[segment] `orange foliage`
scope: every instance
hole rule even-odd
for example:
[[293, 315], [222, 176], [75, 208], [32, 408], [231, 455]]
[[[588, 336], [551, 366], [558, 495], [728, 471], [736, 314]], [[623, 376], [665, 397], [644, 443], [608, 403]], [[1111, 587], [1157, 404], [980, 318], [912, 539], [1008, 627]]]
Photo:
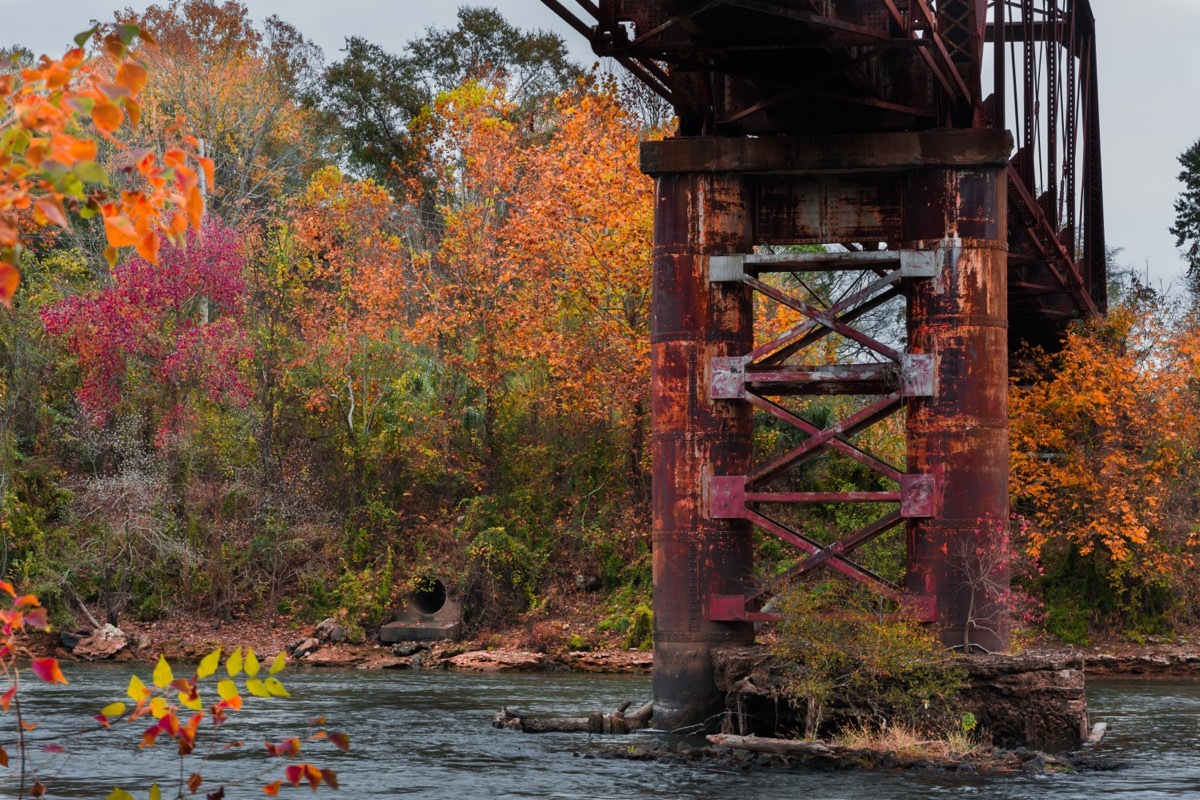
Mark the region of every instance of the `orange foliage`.
[[502, 88], [470, 83], [441, 97], [415, 128], [433, 169], [423, 201], [435, 205], [446, 226], [440, 241], [413, 255], [414, 279], [423, 308], [410, 333], [413, 341], [438, 351], [443, 362], [475, 385], [484, 397], [483, 420], [485, 446], [490, 449], [498, 407], [518, 396], [557, 420], [607, 424], [639, 437], [646, 413], [644, 398], [648, 379], [649, 274], [653, 196], [651, 182], [637, 170], [639, 124], [619, 103], [613, 86], [584, 86], [553, 101], [539, 116], [539, 124], [519, 124]]
[[[181, 243], [188, 225], [198, 226], [204, 207], [196, 172], [188, 164], [189, 156], [182, 148], [169, 149], [160, 160], [153, 152], [133, 153], [127, 171], [139, 181], [142, 187], [113, 194], [102, 188], [108, 185], [108, 174], [96, 162], [98, 137], [119, 148], [125, 147], [116, 135], [126, 123], [136, 126], [142, 110], [138, 98], [149, 77], [143, 63], [127, 51], [139, 30], [126, 24], [99, 36], [102, 55], [88, 60], [82, 46], [97, 29], [78, 36], [78, 45], [58, 61], [44, 56], [32, 67], [0, 75], [0, 301], [9, 303], [16, 287], [22, 237], [18, 214], [29, 211], [36, 226], [69, 227], [69, 215], [102, 216], [109, 246], [105, 254], [113, 263], [120, 248], [133, 246], [147, 261], [156, 262], [161, 236]], [[80, 129], [92, 131], [92, 136], [77, 134]]]
[[1031, 365], [1043, 380], [1014, 383], [1011, 394], [1011, 488], [1015, 504], [1031, 521], [1028, 550], [1032, 556], [1073, 546], [1100, 565], [1115, 586], [1165, 584], [1192, 569], [1199, 540], [1193, 529], [1200, 479], [1193, 462], [1200, 445], [1200, 401], [1194, 387], [1200, 372], [1200, 328], [1194, 315], [1180, 317], [1157, 295], [1142, 289], [1103, 319], [1071, 331], [1061, 355], [1036, 355]]

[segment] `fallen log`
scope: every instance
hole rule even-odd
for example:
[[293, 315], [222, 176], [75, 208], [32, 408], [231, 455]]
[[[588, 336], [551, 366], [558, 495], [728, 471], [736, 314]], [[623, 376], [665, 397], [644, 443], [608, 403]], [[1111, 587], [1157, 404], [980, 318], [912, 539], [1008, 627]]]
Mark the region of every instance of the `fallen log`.
[[596, 712], [581, 717], [528, 717], [523, 712], [505, 707], [494, 715], [492, 727], [510, 729], [530, 733], [557, 732], [576, 732], [614, 734], [623, 734], [648, 727], [653, 711], [652, 703], [647, 703], [632, 713], [625, 714], [632, 701], [627, 701], [611, 713]]
[[725, 734], [715, 734], [706, 737], [709, 742], [719, 746], [785, 756], [797, 755], [808, 756], [837, 756], [844, 748], [831, 747], [820, 742]]

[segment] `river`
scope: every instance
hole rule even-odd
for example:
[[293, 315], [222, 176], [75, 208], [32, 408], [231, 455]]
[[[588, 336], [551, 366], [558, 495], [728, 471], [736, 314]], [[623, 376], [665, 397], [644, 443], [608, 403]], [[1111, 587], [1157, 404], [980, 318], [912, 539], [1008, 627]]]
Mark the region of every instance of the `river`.
[[[301, 758], [338, 771], [342, 791], [334, 795], [322, 786], [319, 795], [426, 798], [606, 798], [659, 800], [727, 797], [750, 798], [890, 799], [932, 797], [1025, 798], [1200, 797], [1200, 685], [1186, 684], [1107, 683], [1089, 688], [1093, 720], [1109, 722], [1111, 731], [1097, 751], [1129, 762], [1129, 767], [1115, 772], [1044, 776], [984, 777], [969, 774], [760, 771], [743, 772], [684, 765], [591, 758], [605, 744], [633, 742], [634, 738], [557, 734], [530, 735], [490, 728], [491, 715], [504, 704], [534, 713], [575, 715], [590, 710], [609, 710], [625, 700], [643, 701], [649, 694], [649, 678], [563, 674], [492, 676], [455, 673], [324, 671], [282, 674], [293, 698], [252, 702], [231, 721], [228, 733], [247, 742], [246, 749], [222, 752], [203, 768], [205, 791], [227, 781], [227, 797], [263, 798], [260, 785], [283, 775], [280, 759], [264, 760], [262, 743], [306, 730], [306, 719], [325, 714], [331, 727], [350, 734], [352, 750], [343, 754], [324, 742], [303, 744]], [[179, 762], [169, 742], [143, 751], [136, 747], [145, 722], [102, 733], [64, 739], [65, 754], [36, 753], [45, 766], [38, 773], [53, 797], [105, 797], [116, 784], [143, 799], [152, 780], [160, 781], [168, 798], [180, 781]], [[26, 684], [22, 691], [26, 716], [39, 722], [31, 736], [59, 734], [81, 726], [100, 707], [123, 696], [131, 667], [68, 665], [69, 687]], [[15, 757], [12, 714], [0, 719], [0, 740]], [[307, 797], [310, 790], [285, 787], [280, 796]], [[141, 677], [149, 683], [149, 669], [140, 668]], [[16, 793], [11, 779], [2, 792]]]

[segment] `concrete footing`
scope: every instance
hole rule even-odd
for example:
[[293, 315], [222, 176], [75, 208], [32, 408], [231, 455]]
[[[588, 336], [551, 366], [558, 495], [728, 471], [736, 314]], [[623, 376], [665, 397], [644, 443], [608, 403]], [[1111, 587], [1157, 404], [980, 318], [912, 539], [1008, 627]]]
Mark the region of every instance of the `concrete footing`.
[[[962, 711], [972, 713], [996, 746], [1053, 749], [1071, 749], [1079, 746], [1088, 733], [1088, 714], [1082, 661], [1078, 655], [1033, 652], [1017, 656], [995, 655], [966, 657], [961, 661], [969, 676], [969, 686], [962, 698]], [[730, 733], [769, 736], [791, 736], [803, 728], [802, 709], [795, 709], [782, 694], [783, 670], [765, 646], [715, 648], [712, 654], [715, 680], [726, 701], [726, 719], [722, 729]]]

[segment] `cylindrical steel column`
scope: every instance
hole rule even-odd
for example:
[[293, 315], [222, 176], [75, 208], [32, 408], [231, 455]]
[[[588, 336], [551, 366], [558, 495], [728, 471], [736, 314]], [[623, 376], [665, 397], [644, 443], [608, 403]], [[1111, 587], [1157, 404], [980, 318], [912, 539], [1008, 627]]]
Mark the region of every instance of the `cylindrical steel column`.
[[752, 349], [752, 307], [749, 289], [740, 283], [709, 283], [707, 256], [749, 252], [747, 195], [737, 175], [704, 173], [656, 175], [652, 316], [653, 579], [654, 587], [654, 720], [657, 727], [673, 729], [694, 725], [712, 726], [724, 703], [714, 684], [710, 652], [715, 645], [753, 641], [753, 624], [709, 621], [709, 600], [713, 594], [742, 594], [750, 584], [752, 551], [750, 525], [742, 519], [710, 519], [707, 498], [708, 479], [714, 475], [742, 475], [748, 471], [751, 445], [751, 409], [746, 403], [710, 399], [709, 366], [713, 357], [742, 355]]
[[1008, 648], [1008, 619], [1000, 598], [1008, 584], [1008, 562], [1003, 547], [1009, 519], [1008, 486], [1006, 187], [1004, 168], [984, 167], [922, 171], [912, 179], [907, 226], [911, 246], [941, 249], [942, 274], [932, 281], [915, 281], [909, 295], [909, 352], [936, 354], [937, 394], [928, 398], [913, 398], [908, 405], [907, 434], [908, 471], [936, 476], [934, 517], [908, 522], [908, 590], [936, 598], [937, 622], [942, 641], [949, 646], [973, 645], [997, 652]]

